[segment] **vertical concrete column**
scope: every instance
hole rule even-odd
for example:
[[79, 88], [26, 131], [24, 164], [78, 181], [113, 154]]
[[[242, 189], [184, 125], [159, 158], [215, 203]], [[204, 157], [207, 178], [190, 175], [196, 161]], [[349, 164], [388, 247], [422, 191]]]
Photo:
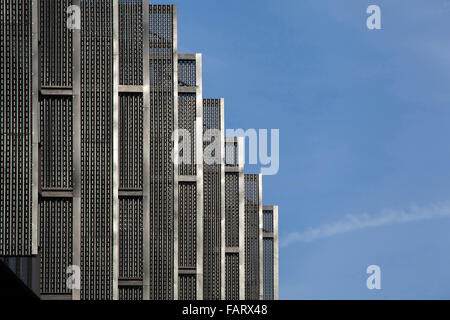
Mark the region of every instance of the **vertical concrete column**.
[[39, 172], [39, 156], [40, 134], [40, 116], [39, 93], [40, 70], [39, 61], [39, 0], [33, 0], [32, 3], [32, 202], [31, 206], [32, 210], [32, 246], [31, 251], [33, 255], [38, 255], [38, 228], [39, 224], [38, 220], [39, 204], [39, 181], [40, 177]]
[[239, 294], [240, 300], [245, 300], [246, 277], [245, 276], [245, 211], [245, 177], [244, 173], [245, 153], [244, 138], [241, 137], [237, 138], [238, 148], [239, 174], [239, 249], [239, 280], [240, 278]]
[[119, 275], [119, 156], [120, 152], [119, 147], [119, 119], [120, 115], [119, 94], [118, 88], [119, 88], [120, 73], [119, 66], [120, 61], [119, 50], [119, 7], [118, 0], [113, 0], [113, 170], [112, 174], [113, 186], [113, 262], [113, 299], [118, 301], [119, 297], [118, 285]]
[[144, 0], [143, 3], [143, 300], [150, 300], [150, 254], [149, 250], [150, 236], [150, 191], [150, 151], [149, 147], [150, 143], [150, 93], [149, 58], [149, 2]]
[[273, 209], [273, 227], [274, 247], [274, 251], [273, 255], [274, 261], [273, 260], [274, 275], [273, 273], [274, 281], [274, 300], [279, 300], [279, 229], [278, 225], [279, 221], [278, 214], [278, 206], [274, 206]]
[[[72, 38], [72, 65], [73, 101], [72, 122], [73, 120], [73, 151], [72, 155], [73, 159], [73, 265], [80, 267], [81, 263], [80, 257], [81, 251], [81, 167], [81, 31], [74, 28]], [[72, 300], [80, 300], [80, 289], [73, 289], [72, 294]], [[80, 0], [73, 0], [73, 5], [80, 7]]]
[[221, 196], [221, 300], [225, 300], [225, 293], [226, 283], [225, 272], [226, 266], [225, 245], [226, 247], [225, 238], [225, 200], [225, 143], [225, 119], [224, 115], [225, 103], [223, 97], [220, 100], [220, 121], [221, 139], [220, 143], [221, 147], [221, 163], [220, 161], [221, 168], [220, 172], [221, 176], [221, 184], [220, 188]]
[[203, 109], [202, 86], [202, 54], [195, 54], [196, 62], [196, 131], [195, 136], [196, 144], [195, 142], [196, 151], [196, 168], [197, 173], [196, 177], [197, 189], [197, 264], [196, 268], [197, 274], [196, 280], [197, 288], [197, 300], [203, 300], [203, 224], [204, 220], [203, 218], [204, 214], [203, 210], [204, 206], [203, 197], [203, 132]]
[[[179, 209], [178, 205], [179, 197], [178, 187], [179, 183], [179, 168], [178, 164], [179, 160], [179, 151], [178, 144], [179, 143], [174, 143], [173, 162], [174, 160], [174, 243], [173, 241], [174, 249], [173, 283], [174, 293], [174, 300], [178, 300], [178, 295], [179, 291], [178, 284], [178, 237]], [[178, 54], [177, 33], [178, 35], [177, 26], [177, 6], [174, 4], [173, 11], [173, 90], [174, 94], [173, 98], [174, 104], [174, 130], [177, 130], [179, 126], [178, 115]], [[179, 138], [178, 134], [174, 134], [174, 141], [178, 142]]]
[[263, 215], [262, 194], [262, 174], [258, 174], [259, 180], [258, 184], [259, 188], [259, 195], [258, 197], [259, 201], [258, 205], [259, 217], [258, 222], [259, 220], [259, 300], [263, 300], [263, 245]]

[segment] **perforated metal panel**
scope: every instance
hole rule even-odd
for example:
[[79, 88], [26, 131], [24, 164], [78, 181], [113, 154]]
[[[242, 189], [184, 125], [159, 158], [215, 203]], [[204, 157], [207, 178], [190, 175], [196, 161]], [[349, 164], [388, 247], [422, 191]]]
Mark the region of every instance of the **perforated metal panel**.
[[113, 58], [112, 54], [113, 46], [112, 35], [113, 5], [111, 0], [81, 0], [82, 17], [81, 32], [81, 255], [81, 299], [113, 299], [113, 239], [112, 190], [112, 122]]
[[274, 298], [274, 242], [272, 238], [264, 238], [263, 243], [263, 291], [264, 289], [263, 296], [264, 300], [273, 300]]
[[238, 144], [235, 142], [227, 142], [225, 145], [225, 164], [228, 166], [235, 167], [233, 166], [238, 166], [239, 162], [239, 155]]
[[120, 189], [125, 190], [137, 190], [142, 191], [143, 171], [143, 99], [142, 94], [121, 93], [120, 96], [120, 178]]
[[226, 256], [226, 268], [227, 272], [225, 287], [226, 296], [226, 300], [239, 300], [239, 290], [240, 286], [239, 277], [239, 254], [233, 253], [227, 253]]
[[189, 152], [188, 159], [189, 159], [188, 163], [181, 163], [179, 166], [179, 175], [192, 175], [192, 176], [197, 174], [196, 165], [196, 145], [195, 141], [196, 131], [196, 94], [184, 93], [179, 93], [178, 114], [178, 118], [179, 128], [188, 131], [190, 138], [188, 142], [187, 139], [183, 139], [182, 143], [180, 143], [180, 149], [183, 148], [183, 152], [181, 153], [180, 157], [184, 155], [184, 152]]
[[266, 232], [270, 233], [274, 232], [274, 223], [273, 218], [274, 220], [273, 214], [273, 210], [263, 210], [263, 231]]
[[225, 219], [226, 223], [225, 236], [225, 242], [227, 247], [239, 247], [239, 230], [240, 232], [239, 223], [239, 173], [226, 173], [225, 178], [225, 188], [226, 192], [225, 209], [226, 218]]
[[178, 240], [179, 250], [178, 248], [179, 256], [179, 268], [181, 269], [185, 268], [192, 269], [196, 269], [197, 249], [197, 192], [195, 183], [179, 183], [179, 231]]
[[140, 197], [132, 198], [134, 197], [128, 198], [120, 198], [120, 225], [119, 232], [120, 244], [119, 242], [120, 262], [119, 275], [120, 279], [133, 280], [142, 280], [143, 272], [143, 221], [142, 200]]
[[41, 199], [40, 204], [40, 267], [41, 289], [41, 294], [71, 294], [71, 290], [68, 289], [66, 283], [67, 275], [66, 271], [68, 267], [72, 265], [73, 233], [72, 222], [72, 198], [57, 199], [53, 198], [51, 199]]
[[196, 276], [194, 275], [180, 275], [179, 278], [179, 300], [196, 300], [197, 298], [196, 283]]
[[259, 175], [246, 174], [245, 177], [245, 255], [246, 297], [247, 300], [258, 300], [260, 291], [260, 244], [259, 239], [260, 235], [259, 224]]
[[195, 87], [197, 82], [196, 75], [196, 61], [194, 60], [184, 60], [180, 59], [179, 61], [178, 59], [178, 85], [182, 87]]
[[120, 85], [143, 85], [143, 80], [143, 23], [142, 0], [119, 0], [119, 36], [120, 58]]
[[72, 186], [72, 172], [73, 168], [72, 163], [73, 146], [72, 141], [72, 96], [41, 96], [40, 101], [40, 117], [41, 135], [40, 158], [41, 188], [45, 190], [71, 190]]
[[[222, 188], [222, 163], [212, 164], [208, 164], [204, 163], [204, 169], [204, 260], [203, 264], [204, 276], [204, 299], [213, 300], [217, 300], [221, 299], [221, 293], [222, 281], [221, 277], [222, 267], [222, 231], [222, 193], [225, 192]], [[221, 118], [221, 99], [203, 99], [203, 132], [213, 129], [218, 130], [223, 130]], [[205, 142], [203, 148], [209, 144]], [[220, 153], [218, 158], [221, 159]], [[219, 150], [219, 153], [223, 151]]]
[[32, 14], [31, 1], [25, 0], [2, 0], [0, 6], [0, 145], [0, 255], [29, 255], [33, 253], [32, 234], [32, 165], [32, 34]]
[[119, 287], [119, 300], [142, 300], [143, 298], [143, 292], [142, 287], [141, 287], [135, 286], [137, 287]]
[[40, 13], [40, 79], [42, 87], [51, 88], [65, 88], [70, 89], [72, 85], [72, 32], [67, 26], [66, 20], [68, 16], [66, 12], [67, 8], [72, 4], [72, 0], [44, 0], [39, 1]]
[[150, 160], [152, 164], [150, 172], [150, 242], [149, 247], [150, 273], [150, 300], [168, 300], [173, 299], [174, 269], [174, 167], [171, 157], [172, 143], [171, 138], [174, 128], [174, 42], [174, 7], [163, 5], [149, 5], [149, 14], [150, 80]]

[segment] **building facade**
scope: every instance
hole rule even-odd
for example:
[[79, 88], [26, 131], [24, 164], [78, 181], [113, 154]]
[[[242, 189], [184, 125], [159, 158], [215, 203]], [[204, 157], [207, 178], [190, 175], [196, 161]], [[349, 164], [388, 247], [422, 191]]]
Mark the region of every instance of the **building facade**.
[[[277, 227], [270, 231], [263, 230], [262, 184], [260, 175], [244, 175], [243, 138], [225, 138], [224, 99], [203, 99], [201, 54], [178, 54], [177, 23], [177, 7], [172, 5], [154, 5], [138, 0], [3, 0], [0, 7], [0, 258], [26, 280], [43, 299], [202, 300], [245, 299], [276, 299], [278, 290], [278, 256]], [[67, 286], [70, 276], [79, 277], [80, 285]], [[277, 211], [272, 217], [274, 227], [278, 218]], [[220, 147], [209, 153], [212, 144]]]

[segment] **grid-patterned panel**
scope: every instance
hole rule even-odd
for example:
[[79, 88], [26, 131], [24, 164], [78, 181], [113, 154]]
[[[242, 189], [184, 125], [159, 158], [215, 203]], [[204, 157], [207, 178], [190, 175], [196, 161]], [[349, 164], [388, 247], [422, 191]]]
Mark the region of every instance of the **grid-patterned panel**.
[[239, 279], [239, 254], [233, 253], [226, 253], [226, 265], [225, 296], [226, 300], [239, 300], [239, 290], [240, 286]]
[[184, 87], [195, 87], [196, 85], [196, 61], [194, 60], [178, 60], [178, 85]]
[[41, 187], [48, 190], [55, 189], [72, 189], [72, 97], [46, 97], [42, 96], [40, 99], [40, 122], [41, 130], [40, 161]]
[[[209, 165], [204, 163], [204, 242], [203, 246], [204, 254], [203, 266], [204, 278], [203, 294], [205, 299], [210, 300], [217, 300], [221, 299], [221, 247], [222, 229], [221, 225], [222, 213], [222, 199], [221, 178], [221, 165], [217, 164]], [[214, 129], [221, 130], [221, 120], [220, 99], [203, 99], [203, 130]], [[204, 142], [204, 148], [208, 145]]]
[[174, 7], [163, 5], [149, 5], [149, 14], [150, 80], [150, 160], [152, 164], [150, 172], [150, 195], [151, 199], [150, 216], [150, 242], [149, 246], [150, 254], [150, 300], [173, 300], [174, 267], [174, 166], [171, 159], [172, 143], [171, 139], [174, 128], [174, 58], [173, 39]]
[[[180, 157], [186, 156], [188, 161], [185, 164], [184, 162], [179, 165], [179, 175], [196, 175], [196, 157], [195, 153], [196, 147], [195, 139], [196, 131], [196, 94], [188, 94], [180, 93], [179, 96], [178, 113], [179, 125], [179, 129], [186, 130], [189, 135], [189, 140], [185, 139], [184, 138], [180, 144], [180, 149], [184, 150], [180, 155]], [[188, 152], [191, 154], [184, 154]]]
[[143, 208], [142, 199], [138, 197], [134, 198], [121, 198], [119, 206], [119, 225], [119, 261], [120, 259], [119, 275], [120, 279], [137, 280], [142, 280], [143, 270]]
[[67, 22], [68, 16], [66, 12], [67, 8], [72, 4], [72, 0], [44, 0], [39, 2], [40, 12], [40, 78], [42, 87], [67, 88], [71, 88], [72, 84], [72, 30], [67, 27]]
[[225, 145], [225, 162], [226, 166], [238, 166], [239, 164], [238, 143], [236, 142], [226, 142]]
[[239, 173], [231, 173], [227, 172], [225, 175], [225, 243], [226, 247], [239, 247]]
[[40, 205], [40, 259], [41, 294], [71, 294], [71, 290], [68, 289], [66, 283], [67, 276], [66, 272], [67, 268], [72, 265], [73, 232], [72, 225], [73, 218], [72, 205], [72, 199], [69, 198], [65, 199], [49, 199], [41, 200]]
[[82, 0], [81, 5], [82, 16], [81, 33], [81, 254], [81, 299], [113, 299], [113, 253], [112, 180], [112, 119], [113, 51], [112, 30], [113, 10], [112, 1], [106, 0]]
[[203, 130], [206, 131], [212, 129], [220, 130], [221, 129], [221, 110], [220, 99], [203, 99]]
[[274, 232], [273, 225], [273, 210], [264, 210], [263, 213], [263, 231], [266, 232], [270, 233]]
[[130, 301], [143, 300], [143, 292], [142, 287], [133, 287], [129, 286], [131, 287], [119, 287], [119, 300], [125, 300]]
[[272, 238], [264, 238], [263, 241], [263, 300], [274, 300], [274, 244]]
[[120, 178], [120, 188], [130, 190], [142, 190], [143, 162], [143, 99], [141, 94], [122, 93], [120, 96]]
[[120, 85], [143, 85], [143, 66], [142, 62], [143, 58], [143, 23], [142, 0], [119, 0], [119, 27], [120, 67]]
[[259, 287], [260, 283], [259, 268], [260, 268], [259, 261], [259, 175], [247, 174], [245, 176], [245, 255], [246, 259], [245, 264], [246, 289], [245, 294], [247, 300], [259, 300]]
[[179, 300], [196, 300], [197, 298], [196, 285], [196, 276], [194, 275], [180, 275], [179, 278]]
[[0, 6], [0, 145], [0, 255], [30, 255], [32, 251], [32, 129], [32, 64], [31, 51], [32, 47], [31, 12], [31, 0], [1, 0]]
[[197, 248], [197, 191], [196, 184], [192, 183], [180, 183], [179, 188], [179, 235], [178, 240], [179, 250], [179, 268], [196, 268]]

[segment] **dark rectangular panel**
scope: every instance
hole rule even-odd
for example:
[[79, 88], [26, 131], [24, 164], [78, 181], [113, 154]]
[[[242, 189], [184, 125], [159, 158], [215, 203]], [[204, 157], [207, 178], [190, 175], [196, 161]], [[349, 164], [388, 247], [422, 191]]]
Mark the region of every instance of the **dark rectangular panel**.
[[239, 253], [226, 253], [226, 271], [225, 296], [226, 300], [239, 300], [239, 291], [240, 286], [239, 279]]
[[[196, 94], [181, 93], [179, 94], [178, 113], [178, 119], [179, 129], [182, 129], [189, 137], [189, 139], [183, 139], [180, 145], [180, 149], [182, 148], [183, 152], [181, 153], [180, 157], [184, 156], [188, 160], [179, 164], [179, 175], [187, 175], [194, 176], [197, 174], [196, 165], [196, 154], [195, 150], [196, 146], [195, 142], [196, 132]], [[187, 156], [186, 153], [190, 153]]]
[[142, 300], [143, 298], [143, 292], [142, 287], [137, 287], [131, 286], [133, 287], [119, 287], [119, 300]]
[[138, 0], [119, 0], [119, 36], [120, 58], [120, 85], [143, 85], [143, 28], [142, 1]]
[[112, 178], [112, 157], [113, 65], [113, 2], [108, 0], [82, 0], [81, 5], [81, 15], [82, 19], [81, 28], [81, 242], [80, 254], [81, 266], [81, 299], [113, 299], [113, 241]]
[[274, 300], [274, 243], [272, 238], [264, 238], [263, 241], [263, 300]]
[[66, 11], [69, 6], [72, 5], [72, 0], [45, 0], [39, 1], [40, 13], [40, 20], [39, 24], [40, 28], [40, 77], [41, 87], [50, 88], [71, 88], [72, 84], [72, 30], [67, 27], [67, 23], [68, 15]]
[[142, 94], [122, 93], [120, 96], [120, 179], [120, 190], [142, 190], [143, 170], [143, 99]]
[[196, 87], [197, 80], [196, 77], [196, 61], [194, 60], [180, 60], [182, 59], [178, 60], [178, 85], [181, 87]]
[[196, 275], [180, 275], [179, 278], [179, 300], [196, 300], [197, 298], [196, 285]]
[[67, 288], [66, 280], [68, 279], [67, 268], [72, 265], [72, 250], [73, 246], [72, 227], [72, 198], [62, 199], [46, 199], [40, 201], [40, 266], [41, 294], [71, 294], [71, 290]]
[[150, 235], [149, 252], [150, 267], [149, 272], [150, 300], [169, 300], [174, 298], [174, 187], [174, 165], [171, 158], [172, 144], [172, 134], [174, 130], [174, 101], [175, 97], [174, 78], [174, 7], [163, 5], [149, 5], [149, 22], [150, 90], [150, 160], [151, 164], [150, 173], [150, 222], [149, 231]]
[[179, 256], [179, 268], [189, 268], [194, 269], [196, 268], [197, 254], [197, 188], [195, 183], [179, 183], [179, 229], [178, 240], [179, 250], [178, 248]]
[[[204, 225], [203, 229], [204, 233], [204, 239], [203, 250], [204, 254], [203, 265], [204, 282], [203, 283], [203, 293], [204, 299], [211, 300], [221, 300], [221, 277], [222, 249], [222, 191], [222, 175], [221, 164], [208, 164], [204, 163]], [[203, 99], [203, 130], [204, 134], [208, 130], [224, 130], [221, 127], [221, 103], [220, 99]], [[206, 148], [209, 143], [204, 142], [203, 148]], [[221, 159], [221, 155], [219, 155], [218, 159]]]
[[119, 259], [120, 263], [119, 272], [119, 279], [136, 280], [142, 280], [143, 274], [143, 208], [142, 199], [138, 197], [134, 198], [120, 198], [120, 204], [119, 213], [120, 217], [119, 236]]
[[245, 176], [245, 271], [246, 283], [245, 298], [248, 300], [259, 300], [260, 284], [260, 263], [259, 259], [260, 255], [259, 232], [259, 175], [247, 174]]
[[40, 115], [41, 134], [40, 157], [40, 184], [42, 189], [47, 190], [70, 190], [72, 187], [72, 173], [73, 169], [72, 164], [72, 96], [63, 97], [40, 96], [40, 106], [41, 110]]
[[32, 157], [38, 155], [32, 155], [32, 22], [32, 2], [28, 0], [1, 0], [0, 5], [0, 164], [0, 255], [31, 255], [33, 251], [33, 225], [38, 221], [33, 221], [32, 210]]

